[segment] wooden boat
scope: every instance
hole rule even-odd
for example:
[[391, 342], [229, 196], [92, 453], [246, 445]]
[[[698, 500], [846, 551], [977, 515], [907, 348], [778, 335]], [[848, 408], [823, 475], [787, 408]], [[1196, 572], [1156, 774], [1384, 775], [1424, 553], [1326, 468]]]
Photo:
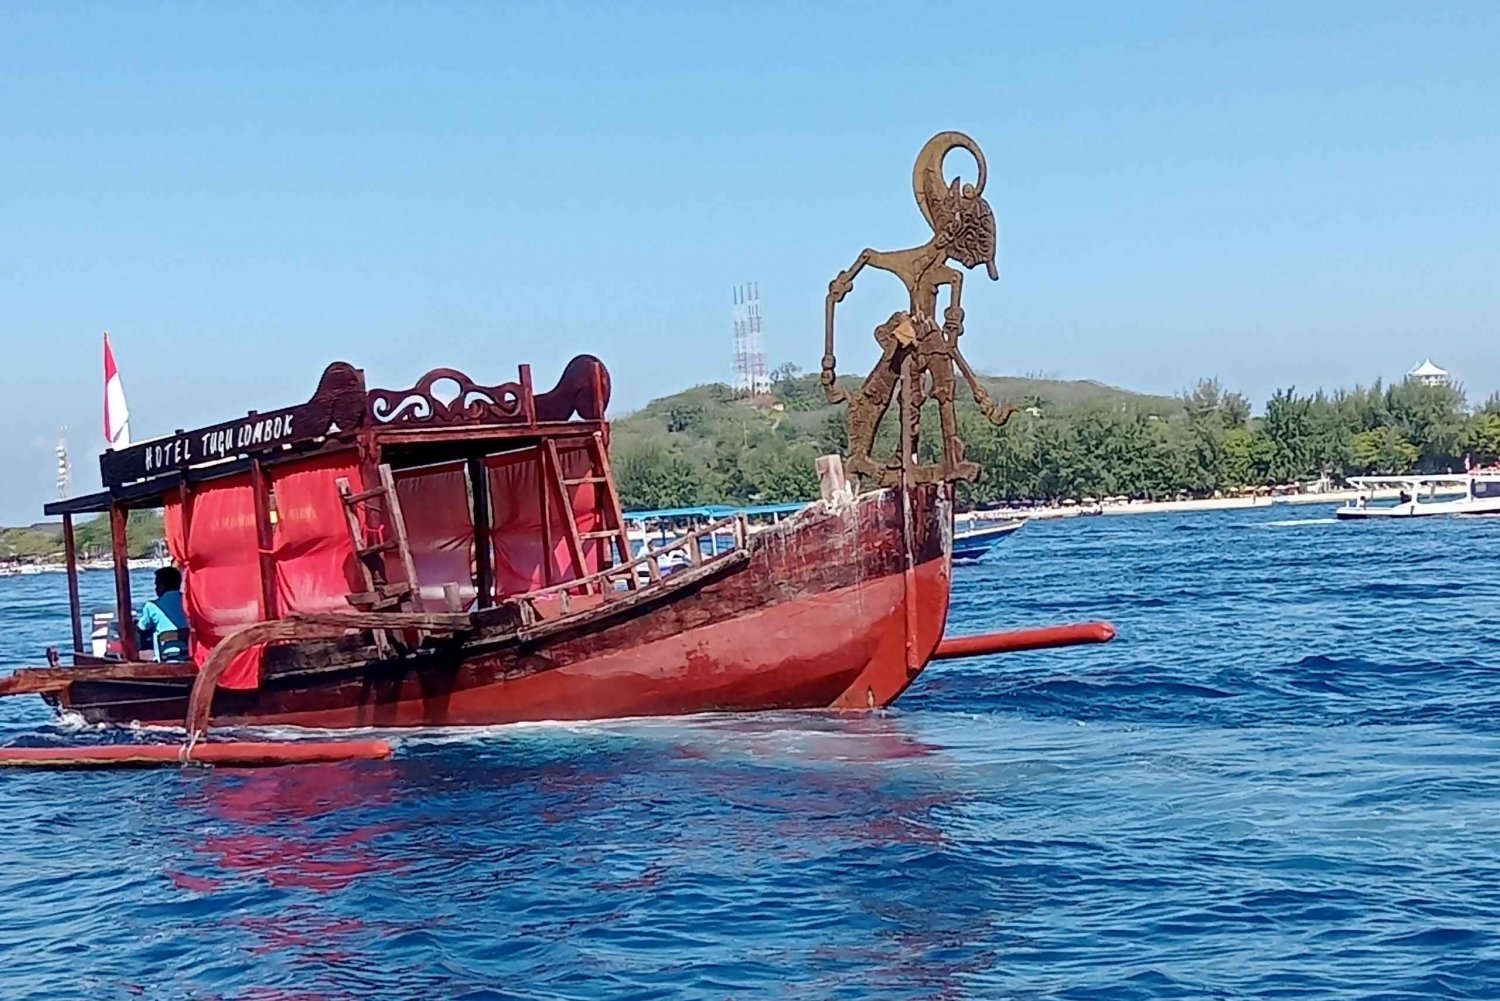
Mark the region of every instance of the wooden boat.
[[[671, 549], [630, 560], [607, 456], [609, 374], [597, 359], [579, 357], [552, 392], [533, 396], [526, 366], [515, 383], [484, 387], [451, 370], [437, 370], [408, 391], [365, 390], [361, 372], [333, 364], [307, 404], [104, 453], [105, 492], [49, 505], [70, 538], [75, 514], [108, 512], [122, 550], [125, 515], [133, 507], [164, 506], [173, 561], [184, 567], [197, 663], [155, 663], [140, 659], [128, 629], [120, 662], [90, 656], [75, 635], [74, 667], [24, 671], [0, 683], [4, 691], [35, 691], [92, 722], [180, 723], [193, 686], [232, 615], [198, 589], [232, 587], [222, 574], [248, 569], [252, 592], [226, 594], [225, 606], [255, 600], [254, 620], [326, 634], [264, 649], [239, 686], [215, 693], [211, 713], [215, 722], [329, 727], [449, 725], [725, 710], [888, 705], [907, 687], [941, 640], [947, 615], [952, 491], [945, 483], [875, 491], [843, 504], [820, 504], [751, 538], [741, 517], [715, 523], [678, 540], [691, 566], [668, 576], [659, 572]], [[254, 531], [249, 550], [223, 550], [220, 535], [194, 529], [199, 517]], [[129, 572], [116, 572], [119, 620], [133, 620]], [[387, 628], [343, 637], [361, 609]], [[704, 540], [726, 532], [735, 544], [716, 552]], [[460, 393], [447, 405], [436, 394], [445, 379]], [[637, 584], [636, 565], [645, 565], [651, 582]]]
[[[22, 670], [0, 681], [0, 695], [33, 693], [94, 723], [182, 724], [193, 742], [213, 723], [331, 728], [490, 725], [524, 721], [801, 708], [866, 709], [890, 705], [939, 652], [947, 622], [953, 554], [953, 482], [978, 473], [950, 434], [939, 465], [917, 466], [917, 386], [932, 367], [957, 362], [954, 303], [944, 338], [933, 339], [926, 294], [946, 278], [950, 252], [972, 268], [979, 258], [937, 236], [910, 259], [943, 271], [909, 278], [914, 311], [865, 389], [859, 421], [879, 420], [876, 392], [892, 392], [901, 401], [902, 455], [877, 473], [880, 486], [857, 495], [836, 455], [820, 460], [823, 499], [764, 531], [749, 533], [743, 514], [724, 518], [634, 557], [609, 462], [609, 372], [591, 355], [574, 358], [551, 391], [535, 394], [529, 366], [520, 365], [516, 381], [486, 386], [453, 369], [435, 369], [404, 390], [369, 388], [359, 368], [330, 364], [309, 401], [103, 453], [101, 493], [46, 505], [63, 523], [73, 630], [72, 664]], [[126, 539], [128, 514], [161, 507], [172, 562], [184, 570], [190, 662], [161, 664], [139, 653]], [[84, 648], [72, 519], [91, 512], [107, 515], [111, 525], [117, 621], [125, 623], [118, 656], [97, 656]], [[1108, 627], [967, 639], [945, 657], [1109, 639]], [[993, 218], [981, 198], [953, 182], [957, 207], [922, 205], [930, 220], [968, 212], [993, 256]], [[930, 143], [918, 168], [941, 171], [942, 150], [962, 145], [947, 132]], [[918, 200], [947, 198], [947, 188], [923, 175]], [[938, 397], [950, 428], [951, 392]]]

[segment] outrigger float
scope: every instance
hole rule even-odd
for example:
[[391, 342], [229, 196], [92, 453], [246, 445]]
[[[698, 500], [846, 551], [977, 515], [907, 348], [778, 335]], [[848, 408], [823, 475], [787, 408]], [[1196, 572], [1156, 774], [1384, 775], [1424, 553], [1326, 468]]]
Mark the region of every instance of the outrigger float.
[[[932, 660], [1110, 640], [1115, 631], [1105, 622], [945, 639], [952, 570], [954, 481], [978, 474], [964, 456], [952, 410], [956, 366], [997, 423], [1009, 415], [986, 398], [958, 350], [961, 276], [948, 262], [994, 267], [994, 219], [982, 197], [985, 159], [968, 136], [943, 132], [924, 147], [913, 182], [934, 237], [910, 251], [865, 253], [829, 286], [824, 386], [832, 400], [848, 398], [833, 378], [833, 311], [865, 265], [896, 272], [911, 293], [910, 305], [876, 331], [884, 354], [850, 408], [851, 469], [874, 484], [857, 494], [837, 455], [819, 460], [823, 500], [753, 536], [740, 516], [726, 518], [633, 556], [609, 459], [609, 375], [600, 360], [586, 354], [569, 362], [553, 390], [537, 393], [525, 364], [514, 381], [486, 386], [453, 369], [436, 369], [405, 389], [369, 388], [359, 368], [330, 364], [308, 402], [103, 453], [103, 492], [46, 506], [63, 520], [73, 637], [72, 664], [20, 670], [0, 682], [0, 695], [34, 694], [93, 723], [182, 725], [185, 745], [0, 749], [0, 765], [79, 767], [190, 763], [262, 765], [390, 754], [385, 741], [209, 741], [210, 725], [345, 728], [444, 727], [729, 711], [813, 709], [867, 710], [891, 705]], [[189, 661], [157, 663], [138, 651], [126, 539], [128, 514], [161, 507], [171, 560], [184, 571]], [[96, 657], [84, 648], [72, 519], [106, 514], [112, 530], [117, 615], [124, 628], [119, 657]], [[944, 434], [941, 461], [918, 465], [918, 417], [926, 394], [938, 399]], [[881, 467], [868, 457], [876, 423], [899, 400], [901, 451]], [[977, 185], [943, 182], [943, 158], [962, 147], [980, 164]], [[951, 292], [941, 327], [935, 319], [939, 287]]]

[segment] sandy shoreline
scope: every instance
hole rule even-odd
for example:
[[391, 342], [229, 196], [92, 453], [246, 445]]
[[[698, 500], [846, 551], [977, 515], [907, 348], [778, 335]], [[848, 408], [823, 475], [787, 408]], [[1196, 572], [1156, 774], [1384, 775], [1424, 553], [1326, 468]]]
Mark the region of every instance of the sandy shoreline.
[[[1279, 505], [1342, 504], [1353, 500], [1358, 494], [1353, 490], [1318, 493], [1292, 494], [1280, 496], [1233, 497], [1087, 506], [1004, 509], [958, 515], [959, 522], [973, 521], [1006, 520], [1020, 518], [1050, 519], [1100, 515], [1115, 516], [1258, 508], [1267, 508]], [[1387, 494], [1394, 499], [1396, 490], [1380, 492], [1377, 497]]]

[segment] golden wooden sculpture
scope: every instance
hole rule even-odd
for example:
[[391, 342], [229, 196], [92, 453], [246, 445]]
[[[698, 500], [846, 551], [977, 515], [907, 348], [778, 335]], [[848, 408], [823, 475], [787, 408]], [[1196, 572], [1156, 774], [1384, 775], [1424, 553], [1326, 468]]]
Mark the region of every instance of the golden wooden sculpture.
[[[917, 203], [933, 232], [932, 240], [911, 249], [885, 252], [867, 248], [830, 283], [825, 312], [825, 352], [820, 379], [829, 402], [848, 402], [849, 472], [875, 480], [882, 486], [978, 478], [979, 465], [965, 460], [954, 407], [957, 371], [962, 373], [983, 413], [996, 424], [1003, 424], [1015, 407], [998, 407], [983, 389], [958, 346], [963, 331], [962, 272], [948, 265], [951, 261], [970, 269], [984, 263], [991, 280], [997, 280], [995, 219], [983, 193], [987, 177], [987, 163], [977, 144], [962, 132], [946, 131], [929, 140], [918, 155], [912, 178]], [[851, 292], [855, 279], [866, 266], [889, 272], [901, 280], [909, 293], [909, 309], [895, 313], [874, 331], [883, 356], [853, 396], [837, 385], [834, 331], [836, 306]], [[944, 449], [939, 463], [918, 466], [915, 455], [921, 406], [929, 396], [938, 402]], [[870, 455], [881, 419], [899, 392], [901, 399], [901, 445], [897, 454], [881, 466]], [[961, 184], [957, 177], [947, 184], [943, 175], [943, 160], [955, 148], [971, 152], [979, 167], [975, 184]], [[939, 291], [946, 285], [950, 294], [941, 325], [936, 319]]]

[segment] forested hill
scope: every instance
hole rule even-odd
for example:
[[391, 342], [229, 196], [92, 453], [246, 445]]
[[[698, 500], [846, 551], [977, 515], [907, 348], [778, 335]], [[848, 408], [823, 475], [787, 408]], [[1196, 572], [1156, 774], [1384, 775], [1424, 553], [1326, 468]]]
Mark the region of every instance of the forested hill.
[[[958, 391], [959, 422], [970, 456], [984, 468], [980, 482], [962, 487], [964, 499], [973, 503], [1115, 496], [1162, 498], [1369, 473], [1441, 472], [1500, 462], [1500, 393], [1471, 408], [1461, 388], [1405, 382], [1310, 394], [1278, 390], [1254, 418], [1249, 400], [1209, 379], [1176, 397], [1141, 395], [1095, 382], [983, 377], [992, 398], [1023, 408], [999, 429], [980, 415], [965, 386]], [[816, 376], [783, 366], [765, 397], [741, 400], [724, 384], [699, 386], [668, 396], [614, 422], [612, 461], [624, 506], [637, 509], [713, 503], [736, 504], [806, 500], [817, 496], [816, 456], [847, 451], [844, 406], [827, 405]], [[56, 525], [0, 531], [0, 561], [51, 556], [61, 548]], [[159, 516], [137, 511], [130, 525], [131, 555], [142, 555], [161, 534]], [[107, 549], [107, 522], [98, 519], [79, 523], [79, 546], [85, 553]], [[936, 404], [927, 404], [920, 445], [925, 462], [939, 454]], [[892, 407], [874, 451], [878, 458], [892, 454], [896, 424]], [[859, 380], [841, 383], [854, 392]]]
[[[1249, 400], [1209, 379], [1173, 398], [1137, 394], [1093, 382], [984, 377], [992, 398], [1024, 408], [999, 429], [980, 416], [965, 387], [959, 390], [959, 419], [970, 457], [984, 466], [981, 481], [964, 487], [965, 499], [978, 503], [1126, 495], [1132, 497], [1207, 496], [1248, 487], [1365, 474], [1460, 471], [1468, 460], [1476, 464], [1500, 462], [1500, 393], [1471, 409], [1461, 388], [1408, 382], [1308, 393], [1279, 389], [1254, 419]], [[701, 386], [663, 398], [616, 421], [612, 453], [623, 502], [628, 508], [802, 500], [818, 494], [814, 461], [821, 454], [846, 452], [844, 407], [826, 405], [815, 375], [779, 369], [768, 398], [741, 400], [724, 384]], [[931, 402], [924, 413], [922, 448], [926, 462], [937, 456], [937, 412]], [[890, 455], [895, 431], [894, 408], [882, 428], [877, 456]]]
[[[845, 406], [827, 404], [815, 373], [803, 374], [786, 365], [775, 374], [770, 395], [755, 400], [740, 398], [725, 384], [700, 385], [653, 401], [642, 409], [613, 421], [613, 465], [626, 509], [710, 503], [780, 502], [806, 499], [818, 494], [814, 460], [818, 455], [846, 451]], [[1036, 410], [1101, 406], [1166, 418], [1182, 408], [1179, 400], [1135, 393], [1093, 381], [982, 376], [982, 381], [993, 398]], [[964, 424], [986, 425], [965, 388], [960, 389], [958, 409]], [[880, 454], [890, 451], [894, 433], [894, 406], [882, 429]], [[937, 429], [936, 404], [929, 404], [930, 415], [924, 441]], [[852, 378], [839, 383], [853, 392], [860, 382]]]

